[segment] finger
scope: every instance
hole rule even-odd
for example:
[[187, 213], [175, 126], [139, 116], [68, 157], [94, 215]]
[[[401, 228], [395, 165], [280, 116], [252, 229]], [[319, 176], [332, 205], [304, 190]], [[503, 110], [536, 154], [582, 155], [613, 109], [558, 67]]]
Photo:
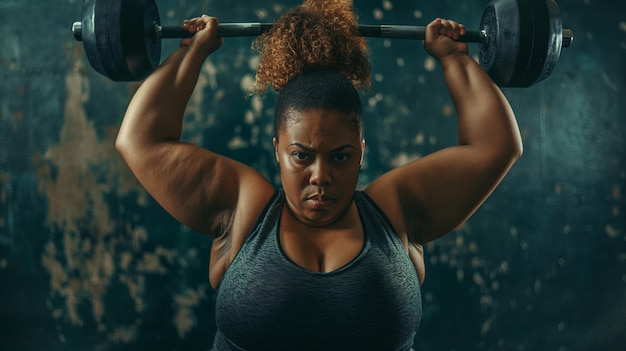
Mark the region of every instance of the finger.
[[427, 39], [435, 39], [433, 38], [440, 34], [439, 31], [442, 25], [442, 19], [438, 18], [436, 18], [431, 22], [427, 25], [426, 38]]
[[444, 19], [440, 19], [439, 24], [439, 26], [437, 26], [438, 34], [441, 35], [446, 35], [449, 29], [450, 23], [449, 25], [449, 21]]
[[202, 30], [205, 26], [204, 22], [202, 17], [196, 17], [191, 19], [185, 20], [183, 22], [183, 28], [187, 30], [192, 33]]
[[426, 36], [431, 35], [435, 36], [440, 35], [440, 31], [443, 25], [442, 22], [443, 20], [439, 18], [436, 18], [427, 25], [426, 30]]
[[183, 29], [187, 30], [192, 33], [196, 32], [195, 31], [195, 19], [187, 19], [185, 20], [184, 20], [182, 25]]
[[198, 32], [204, 30], [206, 27], [207, 17], [209, 16], [203, 15], [202, 16], [198, 18], [195, 20], [196, 24], [196, 31]]
[[455, 40], [458, 40], [460, 36], [465, 34], [465, 29], [464, 25], [452, 20], [442, 20], [441, 28], [440, 26], [439, 31], [439, 35], [446, 36]]
[[465, 35], [466, 33], [466, 29], [464, 25], [463, 24], [459, 24], [459, 34], [461, 35]]
[[[219, 24], [219, 19], [216, 17], [212, 17], [205, 15], [203, 15], [204, 21], [205, 21], [206, 29], [210, 34], [215, 36], [216, 38], [217, 36], [217, 32]], [[222, 46], [224, 38], [218, 38], [219, 43], [218, 46]]]
[[451, 19], [450, 23], [452, 27], [452, 35], [453, 39], [458, 40], [458, 39], [460, 36], [465, 34], [465, 30], [464, 25], [461, 24], [455, 21], [452, 21]]

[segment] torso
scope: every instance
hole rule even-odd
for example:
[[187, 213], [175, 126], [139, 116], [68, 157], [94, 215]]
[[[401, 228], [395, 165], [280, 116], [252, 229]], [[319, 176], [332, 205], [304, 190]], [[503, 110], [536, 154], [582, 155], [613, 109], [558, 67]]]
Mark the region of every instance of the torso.
[[363, 194], [350, 205], [345, 219], [329, 230], [318, 232], [310, 228], [302, 235], [293, 235], [300, 227], [284, 209], [284, 203], [275, 199], [269, 202], [246, 241], [221, 281], [216, 302], [216, 317], [218, 328], [215, 348], [221, 350], [238, 350], [262, 346], [274, 349], [305, 349], [313, 347], [327, 349], [340, 346], [346, 350], [366, 350], [373, 349], [410, 350], [421, 313], [420, 285], [415, 270], [406, 254], [407, 249], [398, 238], [390, 224]]
[[[280, 240], [283, 250], [287, 257], [301, 267], [312, 272], [330, 272], [342, 267], [353, 259], [363, 247], [363, 229], [356, 205], [352, 203], [344, 218], [332, 228], [317, 229], [303, 225], [289, 215], [285, 206], [281, 220]], [[233, 229], [230, 236], [225, 236], [214, 239], [209, 270], [209, 278], [213, 288], [217, 289], [226, 271], [241, 248], [246, 238], [264, 208], [258, 205], [260, 201], [254, 201], [256, 205], [252, 211], [238, 221], [240, 225]], [[421, 283], [424, 279], [424, 260], [422, 246], [408, 243], [407, 234], [402, 232], [398, 235], [418, 274]], [[390, 219], [389, 212], [370, 194], [373, 200]], [[396, 228], [401, 227], [391, 219], [391, 223]]]

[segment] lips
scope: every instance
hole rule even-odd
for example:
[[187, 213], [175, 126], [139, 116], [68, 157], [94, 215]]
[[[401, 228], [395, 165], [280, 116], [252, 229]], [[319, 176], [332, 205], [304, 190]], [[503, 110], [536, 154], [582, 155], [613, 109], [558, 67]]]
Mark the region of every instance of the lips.
[[322, 209], [331, 205], [335, 200], [334, 198], [325, 194], [314, 194], [306, 198], [306, 204], [307, 202], [311, 208], [315, 209]]
[[325, 194], [315, 194], [310, 196], [306, 199], [308, 200], [325, 201], [332, 200], [333, 198]]

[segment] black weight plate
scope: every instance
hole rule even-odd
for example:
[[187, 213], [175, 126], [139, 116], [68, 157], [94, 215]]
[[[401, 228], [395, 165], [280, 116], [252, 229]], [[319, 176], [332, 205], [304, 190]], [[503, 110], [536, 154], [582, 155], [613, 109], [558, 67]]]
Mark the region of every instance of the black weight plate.
[[481, 66], [485, 71], [489, 72], [493, 66], [496, 54], [496, 41], [498, 29], [495, 10], [491, 3], [484, 11], [481, 19], [480, 28], [486, 32], [485, 38], [484, 42], [480, 45], [479, 56], [479, 61]]
[[519, 22], [518, 33], [519, 41], [519, 45], [517, 49], [517, 56], [512, 63], [512, 73], [507, 82], [502, 85], [509, 87], [520, 87], [520, 81], [525, 73], [529, 63], [534, 43], [534, 19], [530, 4], [533, 0], [516, 0], [518, 10]]
[[548, 46], [550, 30], [548, 10], [546, 0], [518, 0], [518, 4], [520, 17], [520, 45], [517, 59], [513, 75], [507, 85], [511, 87], [527, 87], [535, 83], [541, 74], [548, 54]]
[[155, 25], [160, 25], [160, 18], [157, 6], [154, 0], [148, 0], [144, 10], [144, 18], [143, 27], [146, 34], [144, 42], [148, 60], [151, 68], [149, 73], [153, 71], [160, 64], [161, 52], [161, 40], [157, 38], [155, 30]]
[[549, 20], [549, 29], [547, 53], [544, 65], [535, 83], [536, 83], [546, 78], [551, 74], [557, 63], [560, 57], [563, 43], [563, 34], [562, 19], [559, 7], [554, 0], [546, 0]]
[[108, 77], [107, 71], [104, 64], [114, 59], [110, 54], [110, 50], [107, 50], [101, 53], [99, 42], [104, 40], [105, 42], [109, 40], [106, 37], [106, 31], [102, 29], [97, 18], [98, 8], [99, 3], [95, 0], [86, 0], [83, 6], [82, 21], [82, 31], [83, 47], [88, 60], [91, 65], [96, 72]]
[[529, 18], [527, 23], [530, 28], [532, 23], [532, 33], [528, 36], [533, 39], [528, 48], [524, 49], [528, 51], [528, 57], [520, 57], [520, 61], [516, 65], [516, 72], [512, 84], [514, 86], [527, 87], [541, 80], [545, 66], [547, 60], [552, 59], [552, 55], [548, 54], [553, 50], [549, 45], [554, 32], [550, 24], [550, 14], [548, 10], [548, 0], [528, 0], [524, 1], [520, 0], [520, 6], [527, 7], [526, 12]]
[[156, 66], [154, 63], [160, 61], [160, 41], [157, 40], [154, 30], [155, 24], [159, 24], [159, 18], [156, 6], [153, 0], [125, 0], [120, 21], [123, 35], [121, 39], [124, 51], [125, 64], [130, 73], [131, 80], [139, 80], [143, 79], [153, 71]]
[[125, 81], [132, 80], [133, 76], [129, 68], [126, 63], [127, 60], [124, 48], [123, 37], [122, 18], [122, 10], [135, 0], [96, 0], [101, 4], [100, 8], [102, 12], [96, 13], [102, 28], [106, 28], [103, 34], [103, 40], [99, 41], [101, 54], [107, 53], [112, 59], [108, 61], [104, 62], [107, 73], [107, 77], [115, 81]]
[[501, 86], [507, 86], [514, 72], [515, 64], [517, 61], [520, 44], [520, 28], [519, 9], [515, 0], [495, 0], [488, 5], [483, 14], [481, 21], [481, 29], [486, 31], [486, 39], [485, 43], [481, 45], [479, 58], [481, 66], [490, 76], [495, 83]]
[[[142, 79], [154, 70], [154, 61], [160, 61], [160, 44], [144, 25], [146, 12], [152, 16], [156, 13], [157, 18], [156, 6], [153, 0], [148, 0], [149, 4], [146, 4], [146, 0], [87, 0], [84, 7], [83, 28], [88, 28], [84, 33], [87, 40], [85, 47], [90, 62], [98, 72], [115, 81], [133, 81]], [[153, 43], [150, 47], [151, 51], [147, 50], [146, 38], [150, 38]], [[158, 57], [154, 57], [156, 51]]]

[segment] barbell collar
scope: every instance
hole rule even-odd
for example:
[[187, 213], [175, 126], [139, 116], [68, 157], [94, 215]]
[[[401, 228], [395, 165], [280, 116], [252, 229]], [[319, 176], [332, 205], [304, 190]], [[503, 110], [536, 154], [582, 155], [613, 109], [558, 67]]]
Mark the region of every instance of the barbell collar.
[[78, 41], [82, 41], [82, 23], [80, 22], [74, 22], [72, 26], [72, 31], [74, 38]]
[[573, 31], [570, 29], [563, 29], [562, 32], [562, 47], [565, 48], [569, 47], [573, 41], [574, 39]]

